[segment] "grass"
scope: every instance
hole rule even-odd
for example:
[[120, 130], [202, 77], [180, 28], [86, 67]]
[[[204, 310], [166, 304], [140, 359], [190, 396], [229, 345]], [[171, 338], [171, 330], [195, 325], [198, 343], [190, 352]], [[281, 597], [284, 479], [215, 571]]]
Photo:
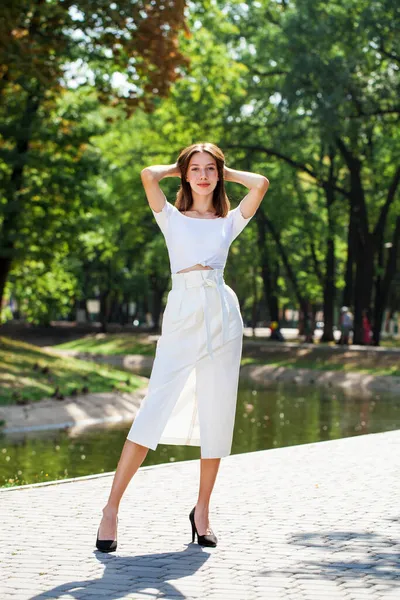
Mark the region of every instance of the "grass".
[[[267, 339], [253, 338], [245, 338], [244, 341], [256, 341], [254, 348], [247, 344], [243, 351], [242, 364], [266, 364], [278, 367], [303, 368], [317, 370], [327, 370], [348, 372], [355, 371], [373, 375], [400, 376], [400, 355], [384, 355], [374, 352], [374, 348], [367, 352], [352, 351], [351, 346], [346, 352], [337, 352], [334, 344], [332, 344], [332, 353], [325, 345], [315, 344], [313, 348], [277, 348], [276, 343], [272, 346]], [[146, 334], [91, 334], [74, 341], [59, 345], [54, 348], [63, 349], [73, 349], [79, 351], [106, 355], [129, 354], [140, 354], [150, 356], [155, 354], [155, 342]]]
[[384, 355], [372, 352], [357, 352], [350, 349], [343, 352], [327, 351], [326, 348], [319, 350], [317, 345], [313, 348], [282, 348], [270, 347], [266, 344], [252, 348], [248, 346], [243, 352], [242, 365], [248, 364], [267, 365], [278, 367], [295, 368], [300, 368], [324, 371], [358, 372], [372, 375], [393, 376], [400, 376], [400, 355]]
[[80, 393], [84, 387], [90, 392], [105, 392], [114, 390], [132, 392], [143, 386], [143, 379], [134, 375], [114, 368], [67, 357], [57, 357], [34, 346], [23, 342], [15, 341], [0, 336], [0, 404], [15, 404], [17, 399], [35, 402], [52, 395], [56, 388], [65, 396], [75, 392]]
[[381, 338], [381, 343], [380, 341], [382, 347], [393, 348], [399, 348], [400, 350], [400, 339], [390, 338], [382, 339]]
[[[103, 392], [115, 390], [134, 391], [143, 385], [142, 379], [126, 372], [104, 365], [95, 364], [70, 357], [57, 357], [35, 346], [0, 336], [0, 404], [11, 404], [21, 400], [38, 401], [45, 397], [50, 397], [57, 388], [65, 396], [82, 392], [82, 388], [87, 387], [90, 392]], [[399, 356], [374, 352], [373, 348], [367, 352], [352, 351], [351, 347], [343, 352], [331, 351], [316, 344], [311, 348], [292, 348], [270, 345], [268, 341], [255, 338], [258, 344], [244, 346], [241, 364], [264, 364], [276, 367], [302, 368], [325, 371], [360, 372], [373, 375], [400, 376], [400, 363]], [[131, 334], [91, 334], [70, 342], [55, 346], [56, 349], [66, 349], [105, 355], [137, 354], [154, 357], [156, 345], [155, 337], [144, 334]]]
[[113, 355], [136, 354], [148, 356], [153, 356], [155, 353], [156, 342], [150, 340], [148, 334], [107, 334], [99, 333], [97, 334], [89, 334], [79, 339], [54, 346], [55, 349], [66, 350], [74, 350], [80, 352], [86, 352], [107, 355]]

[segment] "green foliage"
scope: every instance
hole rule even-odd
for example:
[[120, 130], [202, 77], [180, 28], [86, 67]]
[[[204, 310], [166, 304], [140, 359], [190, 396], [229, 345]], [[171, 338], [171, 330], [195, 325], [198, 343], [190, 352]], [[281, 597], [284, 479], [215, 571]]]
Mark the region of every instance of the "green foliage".
[[30, 323], [48, 325], [51, 321], [67, 317], [74, 307], [75, 298], [79, 293], [77, 277], [73, 274], [73, 261], [66, 256], [63, 257], [57, 253], [48, 265], [43, 261], [27, 260], [17, 266], [13, 271], [8, 283], [9, 289], [20, 308], [21, 317]]
[[[335, 245], [335, 288], [342, 293], [347, 259], [351, 176], [340, 142], [360, 161], [367, 229], [370, 234], [379, 221], [397, 166], [399, 153], [398, 108], [398, 10], [392, 2], [298, 0], [294, 3], [249, 2], [209, 0], [191, 4], [187, 16], [188, 27], [175, 28], [179, 50], [190, 60], [181, 62], [167, 98], [154, 91], [146, 99], [155, 103], [151, 111], [139, 104], [130, 120], [120, 106], [105, 106], [90, 81], [91, 71], [86, 70], [79, 88], [41, 101], [31, 135], [31, 147], [24, 169], [24, 185], [12, 202], [21, 203], [18, 228], [13, 229], [15, 264], [8, 292], [18, 289], [18, 297], [25, 307], [36, 302], [37, 307], [27, 309], [32, 319], [45, 320], [45, 298], [52, 285], [57, 288], [48, 313], [67, 314], [73, 299], [101, 298], [108, 307], [135, 300], [143, 313], [150, 309], [155, 280], [167, 288], [169, 266], [165, 243], [148, 206], [140, 179], [140, 170], [149, 164], [173, 162], [182, 148], [195, 141], [212, 140], [225, 151], [228, 167], [264, 173], [272, 183], [259, 209], [271, 222], [282, 247], [268, 229], [266, 241], [271, 266], [277, 271], [276, 284], [281, 306], [299, 304], [299, 295], [318, 308], [322, 305], [329, 236]], [[226, 270], [227, 281], [235, 287], [247, 319], [263, 294], [257, 215], [232, 247]], [[102, 26], [122, 19], [125, 3], [116, 3], [117, 9], [102, 6], [98, 16], [99, 36], [89, 57], [87, 38], [67, 50], [78, 54], [90, 64], [98, 89], [111, 94], [111, 81], [104, 73], [118, 73], [127, 55], [115, 56], [108, 53], [109, 31]], [[22, 112], [19, 98], [11, 92], [7, 95], [0, 175], [5, 190], [16, 156], [10, 135]], [[92, 27], [94, 18], [83, 1], [71, 17], [76, 32]], [[383, 242], [391, 241], [400, 204], [399, 195], [395, 194], [385, 222]], [[173, 203], [180, 180], [170, 177], [160, 183], [168, 199]], [[247, 192], [243, 187], [228, 182], [227, 191], [234, 207]], [[30, 265], [40, 265], [41, 281], [37, 300], [31, 284]], [[327, 186], [332, 166], [333, 194], [328, 212]], [[375, 277], [385, 271], [375, 258], [373, 268]], [[295, 282], [284, 267], [283, 251], [294, 275]], [[6, 195], [0, 201], [6, 215]], [[57, 11], [51, 1], [49, 10]]]
[[155, 342], [149, 340], [148, 335], [141, 335], [128, 333], [126, 334], [95, 334], [87, 335], [79, 339], [57, 345], [55, 348], [62, 350], [72, 350], [80, 352], [86, 352], [111, 356], [119, 355], [136, 354], [147, 356], [155, 356]]

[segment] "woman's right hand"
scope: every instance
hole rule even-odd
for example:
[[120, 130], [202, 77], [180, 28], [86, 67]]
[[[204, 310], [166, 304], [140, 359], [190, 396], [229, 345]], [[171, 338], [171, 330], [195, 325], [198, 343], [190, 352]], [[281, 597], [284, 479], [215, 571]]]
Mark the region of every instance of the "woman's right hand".
[[182, 174], [177, 162], [176, 162], [172, 165], [171, 166], [171, 171], [170, 176], [174, 176], [181, 177]]

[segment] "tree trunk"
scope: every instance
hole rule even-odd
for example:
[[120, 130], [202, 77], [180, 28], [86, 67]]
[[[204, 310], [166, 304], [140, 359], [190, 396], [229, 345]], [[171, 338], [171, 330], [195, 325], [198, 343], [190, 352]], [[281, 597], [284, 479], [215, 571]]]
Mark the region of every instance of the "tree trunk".
[[259, 303], [257, 291], [257, 269], [253, 264], [252, 269], [252, 283], [253, 299], [251, 317], [251, 321], [252, 335], [255, 336], [255, 331], [258, 319], [259, 307]]
[[111, 298], [111, 290], [107, 290], [102, 292], [100, 298], [100, 311], [101, 333], [107, 333], [108, 329], [108, 325], [110, 312]]
[[353, 344], [363, 344], [363, 311], [370, 311], [372, 297], [373, 277], [373, 243], [370, 235], [367, 243], [364, 243], [358, 235], [357, 246], [356, 271], [354, 294], [354, 329]]
[[375, 345], [379, 345], [382, 325], [382, 321], [389, 294], [391, 284], [400, 265], [397, 264], [400, 244], [400, 217], [397, 217], [396, 222], [392, 245], [388, 252], [388, 255], [384, 277], [382, 283], [379, 279], [379, 285], [376, 290], [373, 325], [373, 340]]
[[335, 282], [335, 249], [334, 238], [330, 236], [328, 239], [326, 258], [326, 269], [323, 294], [323, 296], [324, 331], [321, 340], [323, 342], [329, 342], [334, 341], [333, 327], [334, 325], [334, 308], [336, 291]]
[[265, 297], [269, 312], [270, 320], [275, 321], [279, 324], [279, 299], [277, 287], [277, 277], [273, 277], [273, 270], [270, 259], [265, 220], [262, 214], [262, 208], [256, 213], [256, 219], [258, 231], [258, 237], [261, 256], [261, 274], [263, 282], [263, 286]]
[[168, 286], [168, 278], [163, 277], [156, 273], [151, 273], [150, 277], [152, 293], [152, 308], [151, 312], [153, 323], [153, 331], [158, 331], [160, 326], [159, 324], [162, 306], [162, 299], [166, 290]]
[[328, 236], [326, 253], [323, 296], [324, 331], [321, 340], [323, 342], [329, 342], [334, 341], [333, 327], [334, 315], [334, 309], [336, 293], [335, 280], [335, 234], [334, 221], [332, 211], [332, 207], [335, 200], [334, 189], [334, 151], [330, 151], [330, 164], [329, 183], [325, 189], [326, 197], [326, 202], [328, 222]]
[[4, 293], [5, 287], [9, 272], [10, 272], [12, 263], [11, 258], [0, 258], [0, 328], [1, 326], [1, 310], [3, 302]]
[[33, 122], [38, 110], [40, 101], [38, 94], [31, 93], [27, 99], [24, 113], [15, 135], [15, 157], [8, 185], [7, 185], [5, 194], [6, 202], [2, 210], [4, 217], [0, 232], [0, 307], [2, 306], [4, 291], [8, 275], [11, 269], [18, 226], [18, 219], [23, 210], [22, 202], [18, 195], [23, 183], [23, 172], [27, 160], [31, 135], [31, 130]]
[[276, 244], [278, 252], [281, 258], [286, 271], [288, 277], [292, 285], [295, 294], [302, 311], [304, 312], [308, 311], [307, 302], [304, 297], [301, 293], [299, 285], [296, 277], [290, 263], [286, 252], [281, 242], [280, 235], [276, 230], [271, 220], [262, 213], [262, 211], [258, 211], [263, 219], [265, 224], [270, 232]]
[[352, 208], [350, 205], [350, 210], [349, 223], [347, 239], [347, 255], [345, 271], [345, 285], [342, 298], [342, 306], [351, 307], [353, 302], [354, 274], [355, 246], [355, 237], [356, 231]]

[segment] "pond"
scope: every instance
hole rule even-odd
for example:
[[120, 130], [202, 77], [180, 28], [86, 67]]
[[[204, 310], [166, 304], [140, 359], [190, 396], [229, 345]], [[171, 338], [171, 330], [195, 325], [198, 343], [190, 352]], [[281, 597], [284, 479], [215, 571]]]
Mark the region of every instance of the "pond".
[[[387, 394], [377, 394], [371, 398], [347, 396], [340, 391], [322, 388], [277, 384], [265, 387], [249, 382], [240, 382], [232, 454], [334, 439], [369, 433], [381, 432], [400, 428], [400, 397]], [[84, 429], [78, 436], [67, 430], [56, 430], [38, 433], [0, 435], [0, 486], [7, 486], [56, 480], [114, 471], [131, 422]], [[149, 451], [143, 466], [199, 458], [200, 447], [161, 445], [154, 451]]]

